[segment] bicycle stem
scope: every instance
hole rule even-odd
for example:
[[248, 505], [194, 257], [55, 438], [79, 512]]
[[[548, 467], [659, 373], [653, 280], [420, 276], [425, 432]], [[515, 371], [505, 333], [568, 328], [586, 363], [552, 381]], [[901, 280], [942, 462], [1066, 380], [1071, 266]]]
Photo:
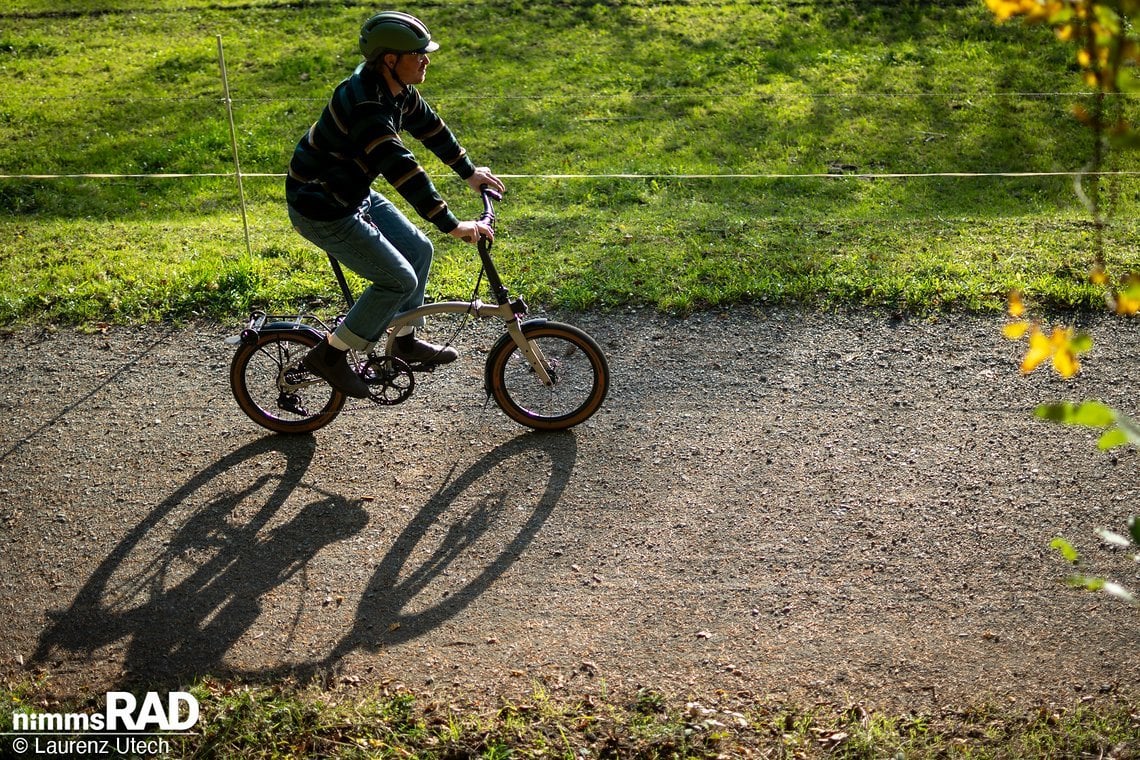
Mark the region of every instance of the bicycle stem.
[[[497, 303], [501, 305], [511, 302], [508, 290], [503, 284], [490, 254], [492, 241], [485, 237], [480, 237], [477, 247], [483, 267], [487, 275], [489, 285]], [[493, 202], [502, 199], [502, 195], [485, 184], [481, 188], [484, 210], [478, 221], [488, 223], [493, 229], [496, 219]]]

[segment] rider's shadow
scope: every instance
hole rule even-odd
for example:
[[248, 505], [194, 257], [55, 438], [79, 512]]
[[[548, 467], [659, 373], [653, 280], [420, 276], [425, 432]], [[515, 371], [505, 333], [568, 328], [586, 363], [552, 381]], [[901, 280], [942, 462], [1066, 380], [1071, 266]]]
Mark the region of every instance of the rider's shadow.
[[[263, 598], [304, 570], [311, 559], [325, 547], [360, 532], [369, 521], [365, 511], [340, 497], [318, 491], [302, 483], [315, 449], [310, 438], [263, 438], [233, 453], [204, 470], [159, 505], [123, 539], [95, 571], [67, 610], [52, 615], [53, 621], [41, 636], [33, 662], [46, 662], [57, 649], [92, 654], [99, 648], [125, 642], [124, 668], [130, 681], [140, 679], [154, 683], [167, 679], [230, 672], [224, 658], [261, 615]], [[265, 459], [285, 456], [284, 468], [264, 466]], [[303, 503], [290, 518], [285, 507], [300, 499]], [[250, 468], [259, 473], [255, 478], [244, 475]]]
[[[570, 432], [521, 435], [498, 446], [445, 484], [416, 514], [390, 546], [362, 594], [352, 630], [348, 631], [326, 661], [330, 666], [358, 647], [367, 649], [409, 641], [436, 628], [465, 609], [510, 568], [535, 537], [561, 499], [573, 471], [576, 455], [576, 437]], [[477, 545], [480, 549], [459, 563], [459, 557]], [[445, 576], [453, 576], [445, 592], [439, 594]]]
[[[47, 664], [61, 651], [92, 658], [103, 648], [123, 648], [124, 684], [142, 681], [153, 687], [205, 675], [235, 675], [255, 679], [320, 672], [357, 648], [405, 641], [436, 628], [467, 607], [507, 571], [540, 530], [565, 491], [577, 455], [574, 435], [564, 434], [523, 434], [498, 446], [441, 487], [414, 516], [391, 545], [362, 594], [353, 624], [325, 658], [292, 663], [258, 656], [256, 665], [234, 666], [229, 660], [240, 640], [250, 643], [267, 597], [303, 576], [311, 560], [326, 547], [361, 533], [370, 520], [362, 507], [304, 482], [316, 445], [309, 437], [267, 437], [251, 443], [199, 472], [136, 525], [99, 565], [67, 609], [53, 613], [30, 664]], [[439, 600], [429, 594], [464, 554], [464, 581]], [[274, 617], [271, 639], [290, 639], [304, 623], [300, 607], [289, 621]]]

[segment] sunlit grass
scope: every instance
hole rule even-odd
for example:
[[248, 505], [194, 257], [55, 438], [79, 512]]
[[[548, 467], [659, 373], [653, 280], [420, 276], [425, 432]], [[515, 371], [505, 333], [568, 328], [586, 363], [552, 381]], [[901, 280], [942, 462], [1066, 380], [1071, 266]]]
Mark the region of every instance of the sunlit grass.
[[[636, 694], [580, 697], [557, 696], [538, 686], [522, 697], [441, 701], [400, 687], [356, 687], [330, 683], [302, 685], [288, 680], [266, 686], [205, 678], [189, 687], [199, 704], [200, 722], [190, 734], [167, 736], [172, 756], [264, 758], [308, 757], [527, 758], [627, 757], [632, 758], [719, 758], [730, 757], [865, 758], [904, 757], [916, 760], [950, 757], [997, 758], [1128, 757], [1137, 750], [1138, 719], [1131, 704], [1108, 697], [1071, 704], [1019, 709], [979, 705], [926, 712], [895, 712], [869, 709], [858, 703], [805, 706], [728, 696], [714, 703], [685, 702], [645, 688]], [[61, 703], [53, 697], [49, 677], [0, 686], [0, 729], [9, 730], [14, 712], [42, 710], [49, 703], [53, 710], [91, 711], [92, 705]]]
[[[1090, 237], [1071, 176], [927, 177], [889, 175], [1070, 172], [1087, 163], [1091, 138], [1070, 114], [1074, 103], [1087, 103], [1064, 50], [1044, 30], [996, 25], [981, 3], [620, 3], [598, 6], [508, 2], [466, 5], [451, 0], [421, 11], [442, 44], [423, 89], [477, 161], [511, 177], [498, 252], [509, 283], [531, 301], [569, 309], [641, 304], [677, 311], [743, 302], [910, 309], [1000, 309], [1005, 292], [1017, 287], [1041, 307], [1095, 307], [1100, 296], [1085, 284]], [[0, 179], [0, 320], [120, 321], [200, 315], [229, 320], [253, 305], [287, 306], [337, 296], [324, 259], [287, 227], [280, 180], [296, 139], [317, 115], [331, 87], [355, 66], [354, 31], [373, 8], [355, 3], [84, 2], [62, 11], [47, 0], [16, 0], [1, 16], [0, 174], [232, 174], [233, 151], [221, 83], [216, 37], [223, 38], [241, 164], [245, 177], [252, 259], [246, 251], [234, 178]], [[1117, 224], [1108, 230], [1109, 258], [1126, 270], [1136, 268], [1137, 178], [1106, 180]], [[429, 292], [436, 298], [469, 295], [474, 252], [436, 234], [439, 257]], [[427, 154], [423, 160], [460, 216], [475, 216], [478, 201]], [[677, 180], [675, 174], [748, 176]]]

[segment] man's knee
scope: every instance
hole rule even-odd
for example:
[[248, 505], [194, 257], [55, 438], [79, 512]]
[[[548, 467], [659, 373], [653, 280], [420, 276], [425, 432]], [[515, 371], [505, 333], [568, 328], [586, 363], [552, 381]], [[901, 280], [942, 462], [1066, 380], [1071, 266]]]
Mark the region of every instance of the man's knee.
[[384, 283], [374, 282], [372, 287], [377, 290], [403, 298], [415, 292], [419, 285], [418, 275], [409, 267], [393, 273], [391, 280]]
[[420, 261], [426, 261], [430, 262], [434, 254], [434, 245], [427, 237], [422, 235], [412, 242], [412, 249], [408, 253], [410, 259]]

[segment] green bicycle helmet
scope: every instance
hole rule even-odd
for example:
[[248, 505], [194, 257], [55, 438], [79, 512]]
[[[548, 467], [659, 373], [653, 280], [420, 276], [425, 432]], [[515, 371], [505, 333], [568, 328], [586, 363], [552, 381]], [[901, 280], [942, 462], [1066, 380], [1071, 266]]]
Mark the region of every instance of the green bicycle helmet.
[[426, 53], [438, 50], [439, 44], [431, 40], [431, 36], [425, 24], [417, 18], [409, 14], [395, 11], [384, 11], [373, 16], [365, 22], [361, 29], [359, 41], [360, 50], [365, 59], [370, 61], [387, 52], [404, 53]]

